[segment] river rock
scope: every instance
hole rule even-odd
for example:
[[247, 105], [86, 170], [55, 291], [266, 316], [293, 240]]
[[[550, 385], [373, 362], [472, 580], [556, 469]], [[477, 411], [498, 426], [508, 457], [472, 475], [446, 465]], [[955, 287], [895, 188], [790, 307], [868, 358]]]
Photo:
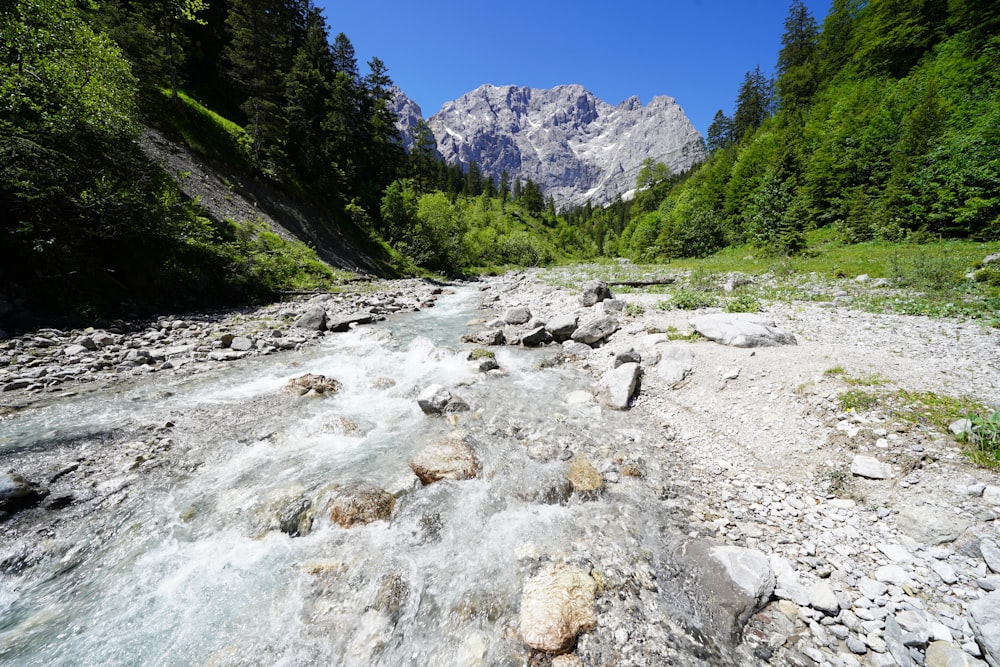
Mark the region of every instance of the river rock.
[[49, 494], [47, 489], [27, 480], [20, 475], [12, 472], [0, 473], [0, 517], [28, 508], [37, 504]]
[[444, 479], [457, 480], [464, 480], [474, 478], [478, 475], [480, 469], [478, 460], [474, 449], [465, 440], [454, 438], [449, 438], [429, 444], [412, 457], [409, 462], [411, 468], [420, 480], [422, 484], [427, 485]]
[[690, 323], [692, 327], [704, 337], [721, 344], [736, 347], [758, 347], [797, 344], [794, 335], [777, 328], [773, 321], [753, 313], [713, 313], [693, 318]]
[[640, 364], [633, 362], [628, 362], [605, 373], [598, 382], [598, 400], [608, 407], [620, 410], [628, 409], [629, 404], [637, 389], [641, 373]]
[[996, 591], [968, 604], [969, 623], [975, 635], [976, 640], [982, 651], [983, 657], [991, 667], [1000, 667], [1000, 591]]
[[417, 397], [417, 402], [423, 412], [429, 415], [465, 411], [470, 408], [465, 401], [454, 395], [443, 386], [438, 384], [432, 384], [425, 388]]
[[521, 344], [526, 347], [536, 347], [551, 340], [551, 336], [544, 326], [539, 326], [524, 333], [521, 339]]
[[462, 336], [462, 342], [485, 346], [498, 346], [506, 344], [506, 338], [502, 329], [489, 329]]
[[526, 644], [536, 650], [558, 654], [567, 652], [572, 649], [579, 634], [594, 628], [597, 622], [594, 600], [598, 584], [587, 572], [577, 567], [556, 563], [525, 582], [522, 593], [519, 623], [519, 634]]
[[294, 326], [300, 328], [312, 331], [322, 331], [326, 330], [327, 322], [327, 315], [325, 309], [321, 306], [317, 305], [313, 305], [295, 322]]
[[878, 460], [873, 457], [861, 455], [856, 455], [852, 461], [850, 471], [853, 475], [878, 480], [887, 479], [892, 476], [892, 470], [891, 466]]
[[591, 280], [584, 284], [583, 288], [583, 292], [580, 299], [583, 306], [588, 307], [592, 306], [611, 297], [611, 292], [608, 286], [605, 282], [598, 280]]
[[83, 345], [79, 344], [71, 344], [64, 349], [63, 352], [65, 356], [74, 357], [83, 355], [90, 351], [90, 349]]
[[990, 539], [984, 539], [980, 541], [980, 550], [984, 560], [991, 571], [1000, 575], [1000, 549], [994, 541]]
[[322, 396], [335, 394], [342, 389], [342, 385], [336, 380], [320, 374], [308, 373], [292, 379], [287, 382], [283, 389], [284, 392], [294, 394], [301, 396]]
[[574, 492], [584, 495], [593, 495], [604, 489], [604, 477], [584, 455], [579, 454], [570, 461], [569, 473], [567, 477]]
[[836, 595], [831, 586], [825, 580], [821, 580], [814, 583], [809, 590], [809, 603], [812, 608], [830, 615], [836, 615], [840, 609], [840, 604]]
[[571, 336], [573, 341], [589, 345], [593, 345], [604, 340], [617, 331], [619, 327], [617, 319], [604, 315], [589, 319], [578, 326]]
[[987, 664], [971, 656], [960, 648], [947, 641], [934, 641], [928, 645], [924, 659], [924, 667], [977, 667]]
[[254, 342], [251, 338], [243, 336], [236, 336], [231, 341], [229, 347], [235, 351], [248, 351], [254, 348]]
[[950, 511], [926, 506], [902, 508], [896, 516], [897, 527], [906, 535], [920, 543], [932, 546], [955, 541], [967, 529], [969, 524]]
[[658, 371], [661, 378], [671, 387], [675, 387], [689, 376], [693, 369], [694, 363], [694, 353], [686, 346], [677, 344], [660, 347], [660, 360], [658, 364]]
[[679, 563], [690, 572], [690, 581], [686, 588], [703, 609], [706, 627], [701, 630], [710, 636], [728, 638], [735, 643], [739, 640], [746, 622], [768, 601], [775, 587], [775, 578], [766, 555], [757, 550], [728, 545], [721, 545], [705, 540], [689, 540], [681, 543], [675, 555]]
[[554, 340], [561, 343], [570, 339], [578, 324], [578, 317], [573, 313], [561, 315], [551, 318], [547, 324], [547, 327], [553, 339]]
[[614, 356], [613, 365], [616, 368], [627, 363], [636, 363], [638, 364], [642, 362], [642, 355], [634, 348], [628, 348], [616, 352]]
[[326, 328], [332, 332], [344, 332], [349, 330], [353, 325], [368, 324], [374, 321], [374, 315], [370, 312], [356, 312], [350, 314], [338, 316], [332, 316], [327, 319]]
[[330, 514], [331, 520], [345, 528], [366, 524], [379, 520], [389, 520], [395, 505], [395, 497], [387, 491], [366, 482], [356, 482], [337, 488], [334, 492], [330, 507]]
[[530, 309], [527, 307], [522, 305], [512, 307], [505, 312], [502, 318], [506, 324], [513, 325], [520, 325], [528, 323], [531, 319], [532, 315]]

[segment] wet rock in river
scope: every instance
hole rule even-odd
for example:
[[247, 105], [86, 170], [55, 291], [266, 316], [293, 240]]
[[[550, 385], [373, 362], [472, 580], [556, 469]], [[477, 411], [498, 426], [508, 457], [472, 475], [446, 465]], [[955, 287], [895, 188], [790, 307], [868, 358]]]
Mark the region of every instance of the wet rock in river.
[[570, 463], [570, 469], [568, 475], [568, 479], [574, 492], [586, 495], [591, 495], [600, 492], [604, 487], [604, 477], [584, 455], [577, 455]]
[[353, 325], [368, 324], [374, 321], [374, 315], [369, 312], [357, 312], [350, 314], [341, 316], [329, 317], [326, 324], [327, 330], [334, 332], [344, 332], [349, 330]]
[[322, 306], [314, 305], [307, 310], [295, 323], [294, 326], [312, 331], [324, 331], [327, 327], [327, 315], [325, 310]]
[[546, 323], [553, 340], [561, 343], [569, 339], [577, 328], [578, 324], [578, 317], [571, 313], [553, 317]]
[[19, 474], [9, 472], [0, 474], [0, 517], [31, 507], [37, 504], [49, 494], [47, 489], [25, 479]]
[[579, 634], [595, 628], [597, 618], [594, 606], [597, 584], [589, 573], [577, 567], [563, 564], [557, 564], [547, 568], [526, 582], [522, 592], [519, 631], [522, 640], [532, 648], [550, 653], [566, 653], [572, 649]]
[[438, 384], [432, 384], [427, 387], [418, 395], [417, 402], [423, 412], [430, 415], [465, 411], [470, 408], [465, 401], [454, 395], [443, 386]]
[[318, 374], [307, 373], [301, 376], [289, 380], [284, 387], [283, 391], [301, 396], [316, 396], [331, 395], [335, 394], [341, 390], [342, 386], [337, 380]]
[[506, 338], [502, 329], [488, 329], [463, 336], [461, 340], [466, 343], [471, 343], [476, 345], [493, 346], [504, 345], [506, 342]]
[[379, 520], [389, 520], [395, 505], [395, 497], [387, 491], [368, 483], [358, 482], [339, 487], [334, 491], [330, 509], [330, 517], [332, 521], [345, 528], [366, 524]]
[[454, 438], [449, 438], [432, 443], [421, 450], [412, 457], [409, 462], [410, 467], [424, 485], [447, 479], [454, 480], [462, 480], [474, 478], [478, 475], [480, 469], [478, 460], [474, 449], [465, 440]]

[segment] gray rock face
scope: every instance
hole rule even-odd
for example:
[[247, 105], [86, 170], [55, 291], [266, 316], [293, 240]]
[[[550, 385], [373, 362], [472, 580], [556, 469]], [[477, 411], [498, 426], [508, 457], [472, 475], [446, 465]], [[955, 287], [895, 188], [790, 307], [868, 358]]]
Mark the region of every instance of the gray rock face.
[[655, 97], [644, 107], [635, 96], [614, 107], [599, 99], [579, 85], [564, 85], [549, 89], [485, 85], [445, 105], [428, 120], [443, 159], [449, 164], [477, 162], [482, 172], [498, 180], [504, 169], [513, 181], [530, 179], [541, 186], [546, 196], [552, 196], [558, 206], [607, 203], [619, 194], [628, 199], [645, 158], [667, 165], [674, 174], [687, 169], [706, 155], [702, 138], [675, 100], [666, 96]]
[[327, 317], [325, 309], [318, 305], [312, 307], [295, 322], [296, 327], [314, 331], [322, 331], [326, 329]]
[[1000, 590], [972, 602], [968, 605], [969, 623], [975, 634], [977, 642], [982, 650], [984, 659], [992, 667], [1000, 667]]
[[760, 316], [748, 313], [714, 313], [691, 319], [691, 326], [705, 337], [721, 344], [737, 347], [759, 347], [796, 344], [796, 338], [791, 334], [776, 328], [774, 322]]
[[419, 105], [404, 94], [398, 87], [393, 86], [389, 105], [397, 119], [397, 127], [403, 140], [403, 146], [409, 152], [414, 144], [414, 130], [423, 119], [422, 111]]
[[968, 524], [953, 513], [945, 510], [922, 506], [902, 509], [896, 517], [897, 525], [902, 532], [918, 542], [929, 545], [936, 545], [955, 541], [968, 528]]

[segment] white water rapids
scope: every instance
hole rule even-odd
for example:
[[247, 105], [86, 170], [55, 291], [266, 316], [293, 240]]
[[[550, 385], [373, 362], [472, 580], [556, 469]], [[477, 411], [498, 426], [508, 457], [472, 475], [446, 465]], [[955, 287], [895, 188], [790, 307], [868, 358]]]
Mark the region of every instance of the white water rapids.
[[[494, 347], [504, 376], [487, 378], [467, 360], [470, 347], [457, 343], [474, 311], [474, 294], [462, 292], [442, 298], [433, 309], [327, 337], [321, 346], [243, 361], [193, 375], [158, 373], [126, 387], [60, 400], [0, 421], [0, 456], [53, 456], [54, 469], [107, 447], [119, 447], [114, 473], [96, 478], [81, 502], [63, 510], [67, 517], [28, 539], [42, 543], [46, 558], [0, 576], [0, 663], [15, 665], [525, 665], [529, 652], [516, 635], [521, 586], [533, 567], [549, 558], [572, 560], [603, 571], [608, 580], [630, 581], [626, 568], [654, 571], [662, 556], [667, 511], [644, 485], [627, 480], [597, 500], [561, 497], [570, 453], [624, 448], [646, 437], [620, 413], [603, 411], [594, 404], [568, 405], [567, 394], [588, 387], [588, 377], [568, 366], [539, 367], [552, 351]], [[475, 448], [483, 469], [478, 479], [419, 486], [407, 463], [411, 456], [430, 441], [461, 430]], [[346, 529], [332, 523], [323, 506], [325, 489], [361, 479], [399, 494], [392, 519]], [[444, 384], [473, 407], [454, 421], [422, 414], [414, 397], [430, 383]], [[287, 380], [309, 371], [338, 379], [344, 388], [332, 398], [299, 398], [280, 393]], [[304, 499], [317, 509], [310, 533], [294, 537], [277, 528], [282, 510]], [[666, 600], [685, 596], [650, 587], [636, 593], [632, 617], [646, 624]], [[170, 441], [137, 465], [135, 447], [122, 439], [145, 434], [145, 442]], [[609, 599], [600, 610], [609, 614], [625, 595]]]

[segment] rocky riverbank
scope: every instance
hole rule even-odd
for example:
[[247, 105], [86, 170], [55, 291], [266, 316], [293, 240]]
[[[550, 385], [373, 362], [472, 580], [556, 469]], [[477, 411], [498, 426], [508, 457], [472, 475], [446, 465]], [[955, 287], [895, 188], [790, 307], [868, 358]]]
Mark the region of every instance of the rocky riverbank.
[[[506, 340], [538, 336], [545, 322], [591, 324], [610, 317], [613, 323], [595, 348], [580, 346], [574, 333], [562, 343], [567, 356], [593, 376], [596, 388], [611, 381], [625, 360], [641, 368], [641, 380], [618, 380], [621, 399], [606, 404], [631, 410], [637, 422], [657, 424], [661, 432], [656, 440], [636, 443], [627, 456], [640, 463], [646, 480], [668, 480], [665, 494], [685, 510], [694, 534], [746, 549], [768, 565], [776, 580], [742, 633], [742, 643], [764, 662], [793, 665], [974, 665], [1000, 662], [1000, 549], [1000, 476], [970, 463], [955, 436], [930, 423], [927, 401], [940, 394], [995, 406], [1000, 399], [1000, 332], [975, 323], [866, 313], [826, 303], [772, 303], [755, 316], [656, 309], [663, 296], [630, 291], [605, 302], [552, 284], [584, 284], [585, 272], [516, 275], [488, 286], [486, 300], [501, 317], [487, 324], [507, 331]], [[901, 400], [845, 411], [840, 397], [860, 383]], [[610, 458], [596, 461], [606, 480], [615, 483], [624, 473], [621, 463]], [[735, 579], [757, 581], [762, 575], [744, 572]]]
[[[466, 340], [486, 349], [509, 345], [543, 348], [540, 365], [569, 365], [591, 377], [592, 387], [553, 398], [553, 415], [578, 408], [622, 414], [628, 427], [608, 436], [561, 443], [519, 432], [515, 425], [487, 425], [483, 435], [522, 443], [531, 460], [565, 463], [574, 496], [585, 504], [597, 494], [655, 499], [656, 507], [623, 509], [614, 524], [588, 528], [563, 561], [532, 560], [513, 633], [535, 648], [531, 665], [662, 664], [665, 655], [774, 665], [998, 665], [1000, 591], [1000, 476], [970, 463], [954, 435], [933, 422], [929, 403], [935, 395], [994, 405], [1000, 397], [1000, 332], [975, 323], [864, 313], [844, 303], [772, 302], [755, 315], [660, 309], [663, 294], [609, 290], [578, 269], [514, 274], [479, 282], [482, 317], [470, 324]], [[239, 313], [173, 316], [135, 326], [66, 332], [46, 330], [0, 342], [0, 410], [13, 411], [91, 387], [121, 384], [150, 373], [199, 373], [248, 358], [302, 347], [395, 312], [430, 307], [441, 288], [428, 282], [383, 283], [351, 294], [322, 295]], [[91, 447], [76, 462], [34, 461], [20, 481], [10, 478], [3, 484], [10, 512], [43, 503], [40, 524], [7, 522], [2, 569], [14, 572], [53, 555], [31, 534], [55, 529], [47, 524], [106, 510], [124, 496], [124, 486], [148, 483], [171, 466], [196, 468], [206, 453], [171, 451], [185, 427], [168, 421], [109, 438], [109, 447]], [[737, 642], [734, 651], [669, 643], [684, 635], [656, 602], [669, 577], [685, 577], [689, 599], [673, 600], [679, 609], [716, 615], [698, 622]], [[677, 561], [696, 565], [682, 572], [665, 571], [643, 544], [668, 525], [682, 532], [671, 539]], [[880, 400], [845, 410], [844, 393], [861, 388]], [[485, 353], [477, 360], [485, 377], [502, 372]], [[537, 632], [544, 626], [572, 628], [571, 637]], [[412, 483], [398, 497], [405, 514]], [[554, 604], [564, 592], [580, 606]], [[469, 419], [489, 420], [473, 404]], [[67, 492], [70, 479], [90, 480]], [[567, 502], [567, 490], [547, 502]], [[663, 519], [647, 526], [650, 510]]]

